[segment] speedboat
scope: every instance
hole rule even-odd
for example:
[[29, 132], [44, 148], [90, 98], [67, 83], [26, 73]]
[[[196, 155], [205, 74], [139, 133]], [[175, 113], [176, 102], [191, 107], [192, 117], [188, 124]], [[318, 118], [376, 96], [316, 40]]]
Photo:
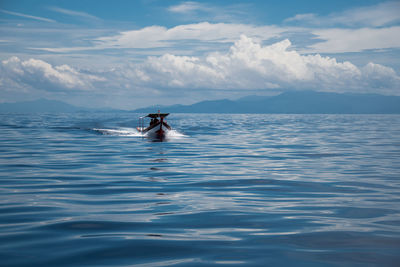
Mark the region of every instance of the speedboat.
[[[146, 116], [140, 117], [139, 120], [139, 127], [137, 127], [137, 129], [140, 133], [145, 134], [149, 137], [158, 139], [163, 140], [166, 136], [168, 132], [173, 129], [167, 124], [167, 123], [165, 118], [170, 114], [168, 113], [160, 113], [158, 110], [158, 113], [151, 113]], [[146, 128], [144, 124], [145, 118], [151, 118], [151, 120], [148, 126]]]

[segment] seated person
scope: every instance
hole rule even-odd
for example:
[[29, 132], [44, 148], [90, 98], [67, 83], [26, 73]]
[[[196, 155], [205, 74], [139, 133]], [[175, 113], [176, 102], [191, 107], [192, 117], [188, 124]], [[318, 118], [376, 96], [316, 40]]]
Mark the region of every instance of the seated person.
[[154, 119], [151, 119], [149, 127], [150, 126], [152, 126], [158, 123], [160, 121], [156, 118], [152, 118]]

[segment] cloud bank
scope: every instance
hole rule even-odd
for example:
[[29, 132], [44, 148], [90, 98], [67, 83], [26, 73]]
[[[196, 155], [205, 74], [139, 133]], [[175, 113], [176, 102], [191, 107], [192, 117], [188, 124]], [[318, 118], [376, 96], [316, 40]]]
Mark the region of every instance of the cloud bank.
[[348, 61], [338, 62], [335, 58], [325, 57], [318, 54], [303, 55], [291, 48], [291, 42], [287, 39], [273, 44], [263, 46], [260, 42], [243, 35], [226, 52], [213, 52], [203, 56], [193, 57], [169, 54], [156, 57], [149, 57], [142, 63], [124, 65], [101, 72], [97, 70], [85, 71], [79, 70], [67, 65], [53, 66], [45, 61], [34, 59], [23, 61], [16, 57], [2, 61], [2, 83], [11, 86], [17, 84], [23, 85], [42, 90], [90, 90], [109, 93], [134, 92], [138, 94], [144, 91], [162, 95], [172, 91], [189, 94], [195, 91], [200, 91], [204, 89], [222, 90], [296, 90], [311, 89], [321, 91], [347, 92], [400, 94], [400, 77], [393, 69], [379, 64], [370, 63], [363, 67], [358, 67]]
[[258, 26], [249, 24], [219, 23], [199, 22], [201, 23], [184, 24], [169, 28], [161, 26], [150, 26], [134, 30], [122, 31], [112, 35], [96, 37], [88, 42], [89, 46], [75, 46], [63, 47], [55, 45], [51, 47], [36, 47], [32, 49], [56, 53], [85, 53], [89, 51], [100, 53], [114, 50], [116, 54], [129, 49], [134, 54], [160, 55], [167, 49], [178, 53], [197, 54], [225, 48], [236, 41], [243, 34], [258, 41], [268, 41], [277, 40], [297, 36], [304, 39], [301, 43], [296, 42], [302, 53], [339, 53], [373, 51], [378, 51], [384, 49], [400, 49], [400, 26], [348, 28], [317, 27], [307, 28], [270, 25]]
[[[370, 63], [362, 69], [347, 61], [339, 62], [333, 58], [317, 55], [302, 55], [296, 51], [291, 49], [291, 42], [287, 39], [272, 45], [264, 46], [250, 38], [243, 35], [234, 44], [227, 53], [214, 52], [202, 57], [191, 57], [166, 54], [160, 57], [150, 57], [143, 63], [135, 68], [142, 73], [134, 78], [146, 84], [161, 87], [196, 88], [231, 89], [288, 89], [312, 89], [324, 91], [353, 92], [360, 92], [373, 91], [380, 93], [386, 93], [390, 92], [398, 94], [400, 86], [400, 78], [393, 69], [378, 64]], [[378, 88], [383, 88], [387, 88], [383, 91], [375, 91]]]

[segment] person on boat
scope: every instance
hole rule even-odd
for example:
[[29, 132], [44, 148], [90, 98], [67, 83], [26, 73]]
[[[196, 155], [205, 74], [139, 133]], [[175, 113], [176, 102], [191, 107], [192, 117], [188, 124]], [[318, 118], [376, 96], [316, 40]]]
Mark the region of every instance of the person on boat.
[[150, 122], [149, 126], [152, 126], [158, 123], [160, 121], [156, 118], [152, 118]]

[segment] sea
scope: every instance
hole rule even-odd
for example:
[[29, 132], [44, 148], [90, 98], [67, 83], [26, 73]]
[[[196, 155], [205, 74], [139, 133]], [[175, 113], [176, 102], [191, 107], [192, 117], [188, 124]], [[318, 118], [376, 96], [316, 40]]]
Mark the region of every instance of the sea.
[[400, 115], [334, 115], [246, 114], [170, 114], [167, 119], [173, 129], [163, 141], [151, 139], [137, 132], [138, 118], [145, 114], [88, 112], [57, 114], [0, 114], [0, 266], [400, 266]]

